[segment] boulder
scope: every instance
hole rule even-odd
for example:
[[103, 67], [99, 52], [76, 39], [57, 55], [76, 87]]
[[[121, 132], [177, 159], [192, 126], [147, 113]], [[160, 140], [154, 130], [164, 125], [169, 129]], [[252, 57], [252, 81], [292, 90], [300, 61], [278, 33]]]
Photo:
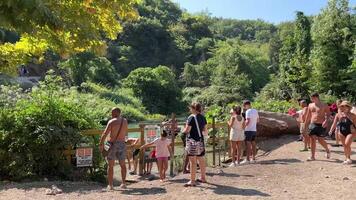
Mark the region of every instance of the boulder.
[[286, 114], [270, 112], [263, 111], [259, 111], [260, 121], [257, 128], [258, 130], [258, 136], [267, 137], [275, 137], [286, 134], [299, 134], [299, 130], [298, 125], [296, 119]]

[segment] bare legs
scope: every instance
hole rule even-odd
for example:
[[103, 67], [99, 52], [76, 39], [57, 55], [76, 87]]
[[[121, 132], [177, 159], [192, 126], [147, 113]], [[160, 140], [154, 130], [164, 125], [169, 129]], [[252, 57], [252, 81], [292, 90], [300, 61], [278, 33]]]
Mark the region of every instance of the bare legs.
[[187, 153], [184, 153], [183, 157], [184, 167], [183, 165], [184, 169], [183, 167], [183, 173], [189, 173], [188, 170], [189, 160], [189, 156], [188, 158]]
[[351, 145], [353, 141], [353, 135], [351, 134], [347, 135], [346, 137], [340, 133], [338, 133], [339, 135], [340, 140], [344, 148], [344, 152], [346, 160], [346, 161], [349, 160], [351, 161]]
[[108, 175], [107, 179], [108, 177], [108, 189], [113, 190], [113, 173], [115, 162], [115, 160], [108, 160], [107, 177]]
[[304, 149], [304, 150], [308, 150], [308, 149], [310, 146], [310, 138], [308, 134], [303, 134]]
[[162, 182], [164, 181], [166, 177], [166, 173], [168, 166], [168, 160], [158, 160], [157, 163], [158, 168], [160, 176], [161, 183]]
[[121, 168], [121, 172], [122, 182], [121, 187], [126, 187], [126, 172], [127, 174], [126, 169], [126, 167], [125, 160], [120, 160], [119, 163]]
[[231, 149], [232, 163], [235, 163], [236, 161], [237, 147], [237, 142], [235, 141], [231, 141]]
[[191, 175], [190, 179], [190, 183], [191, 185], [195, 185], [196, 178], [196, 174], [197, 162], [196, 156], [189, 156], [190, 166], [190, 175]]
[[328, 147], [328, 145], [324, 139], [325, 138], [319, 137], [315, 136], [317, 135], [312, 135], [310, 136], [311, 148], [311, 156], [309, 160], [315, 160], [316, 144], [316, 140], [318, 140], [318, 141], [323, 148], [324, 148], [327, 153], [327, 157], [329, 160], [330, 156], [330, 151]]
[[242, 142], [241, 141], [237, 141], [236, 146], [237, 144], [237, 163], [239, 164], [241, 159], [242, 151], [241, 153], [242, 147]]
[[250, 157], [252, 157], [252, 160], [255, 161], [256, 153], [256, 142], [254, 141], [246, 141], [247, 149], [247, 158], [245, 158], [249, 161], [250, 161]]
[[206, 182], [206, 167], [205, 158], [204, 156], [201, 156], [197, 157], [197, 158], [199, 165], [200, 169], [201, 179], [203, 182]]
[[199, 165], [201, 173], [201, 180], [202, 182], [206, 182], [206, 167], [205, 160], [204, 156], [189, 156], [190, 164], [190, 175], [191, 173], [190, 181], [190, 185], [194, 186], [196, 181], [196, 173], [197, 163], [198, 161]]

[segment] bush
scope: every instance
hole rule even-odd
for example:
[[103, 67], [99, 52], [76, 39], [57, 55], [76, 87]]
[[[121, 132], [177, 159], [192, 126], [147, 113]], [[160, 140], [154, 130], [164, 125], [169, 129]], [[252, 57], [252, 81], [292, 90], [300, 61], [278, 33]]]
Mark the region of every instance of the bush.
[[104, 57], [97, 57], [92, 53], [87, 52], [83, 52], [76, 55], [65, 61], [60, 63], [59, 67], [67, 70], [69, 78], [74, 85], [79, 86], [84, 82], [89, 81], [106, 85], [113, 86], [117, 85], [119, 77], [115, 69], [111, 63]]
[[123, 116], [127, 118], [130, 121], [141, 121], [147, 118], [145, 115], [147, 112], [145, 107], [144, 107], [139, 99], [133, 96], [133, 92], [129, 89], [122, 89], [124, 88], [116, 89], [110, 89], [101, 85], [96, 84], [88, 82], [81, 85], [80, 90], [84, 93], [81, 93], [81, 102], [85, 104], [90, 107], [94, 107], [97, 108], [93, 110], [95, 116], [97, 120], [103, 120], [103, 118], [107, 118], [112, 107], [118, 106], [122, 111]]
[[269, 100], [265, 101], [256, 101], [252, 103], [253, 107], [256, 109], [266, 111], [282, 113], [287, 113], [289, 108], [294, 107], [294, 108], [298, 108], [299, 107], [297, 101], [293, 101], [277, 100]]
[[165, 66], [159, 66], [155, 68], [139, 68], [131, 72], [127, 78], [123, 82], [125, 87], [132, 89], [135, 95], [141, 99], [143, 103], [151, 113], [170, 114], [170, 113], [180, 111], [182, 107], [181, 100], [181, 91], [176, 82], [175, 75], [171, 69]]
[[13, 179], [17, 179], [34, 176], [59, 176], [65, 178], [69, 175], [72, 168], [64, 159], [63, 150], [69, 146], [75, 146], [82, 141], [80, 130], [98, 127], [96, 122], [91, 116], [89, 110], [86, 106], [75, 101], [68, 101], [71, 91], [61, 87], [61, 80], [57, 77], [51, 75], [46, 77], [45, 81], [40, 84], [38, 88], [34, 88], [33, 91], [27, 94], [27, 98], [22, 98], [12, 105], [2, 109], [0, 113], [0, 149], [6, 149], [6, 152], [0, 150], [1, 176], [9, 177]]

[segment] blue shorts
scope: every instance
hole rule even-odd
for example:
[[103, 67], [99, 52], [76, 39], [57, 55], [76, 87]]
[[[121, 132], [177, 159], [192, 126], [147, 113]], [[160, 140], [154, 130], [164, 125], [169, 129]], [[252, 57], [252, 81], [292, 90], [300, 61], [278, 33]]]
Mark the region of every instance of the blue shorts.
[[255, 141], [255, 140], [257, 133], [256, 131], [245, 131], [245, 141], [249, 142], [254, 141]]

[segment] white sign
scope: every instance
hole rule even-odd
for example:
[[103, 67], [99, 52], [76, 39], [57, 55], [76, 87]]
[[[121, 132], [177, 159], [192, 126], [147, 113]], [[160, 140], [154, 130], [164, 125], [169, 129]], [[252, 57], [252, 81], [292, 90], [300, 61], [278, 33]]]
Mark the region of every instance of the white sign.
[[77, 167], [88, 167], [92, 166], [93, 162], [93, 149], [91, 148], [78, 148], [77, 147], [76, 152]]
[[145, 126], [145, 141], [146, 143], [150, 143], [154, 141], [155, 139], [160, 137], [160, 127], [155, 125], [149, 125]]

